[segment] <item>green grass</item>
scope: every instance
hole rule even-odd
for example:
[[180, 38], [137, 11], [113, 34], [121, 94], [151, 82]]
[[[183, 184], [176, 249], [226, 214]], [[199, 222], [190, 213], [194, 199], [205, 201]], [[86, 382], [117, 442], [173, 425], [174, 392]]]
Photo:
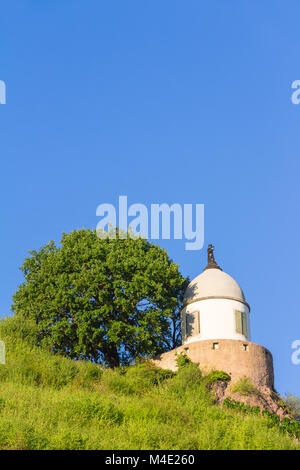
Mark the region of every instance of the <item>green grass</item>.
[[34, 346], [36, 335], [33, 325], [28, 324], [16, 325], [10, 318], [0, 322], [0, 339], [5, 340], [7, 351], [7, 365], [0, 365], [0, 449], [171, 449], [295, 449], [300, 447], [295, 440], [273, 428], [267, 418], [243, 414], [234, 410], [214, 405], [214, 398], [207, 389], [205, 380], [196, 364], [187, 364], [176, 374], [156, 368], [148, 362], [138, 364], [127, 369], [105, 370], [90, 363], [72, 361], [52, 354], [48, 351]]

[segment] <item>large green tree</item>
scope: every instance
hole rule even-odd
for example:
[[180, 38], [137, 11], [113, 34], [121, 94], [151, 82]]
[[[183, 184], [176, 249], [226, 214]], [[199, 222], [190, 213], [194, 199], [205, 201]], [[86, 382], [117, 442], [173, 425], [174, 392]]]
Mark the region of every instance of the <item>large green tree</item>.
[[118, 230], [115, 239], [99, 239], [94, 231], [82, 229], [63, 235], [58, 248], [52, 241], [37, 251], [31, 251], [21, 267], [25, 280], [19, 287], [13, 298], [12, 309], [16, 316], [34, 319], [39, 329], [39, 342], [51, 346], [52, 350], [73, 358], [82, 358], [104, 363], [111, 367], [128, 363], [138, 356], [154, 355], [175, 347], [180, 343], [180, 309], [184, 290], [187, 283], [178, 270], [178, 266], [170, 260], [165, 250], [140, 238], [120, 238]]

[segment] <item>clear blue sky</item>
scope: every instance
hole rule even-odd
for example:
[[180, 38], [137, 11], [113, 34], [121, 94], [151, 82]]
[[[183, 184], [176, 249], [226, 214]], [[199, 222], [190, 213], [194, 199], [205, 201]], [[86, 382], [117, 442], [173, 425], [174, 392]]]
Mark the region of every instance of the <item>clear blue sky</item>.
[[[81, 227], [95, 227], [98, 221], [95, 213], [97, 205], [104, 202], [116, 204], [119, 195], [127, 195], [129, 203], [205, 203], [205, 244], [212, 242], [216, 245], [216, 259], [241, 285], [251, 306], [252, 340], [271, 349], [274, 357], [277, 391], [300, 394], [300, 367], [291, 363], [291, 342], [300, 338], [299, 303], [300, 261], [299, 236], [299, 151], [300, 107], [291, 103], [291, 83], [300, 77], [299, 1], [253, 0], [184, 1], [96, 0], [19, 0], [1, 2], [0, 21], [0, 78], [7, 84], [7, 105], [0, 105], [1, 195], [2, 248], [1, 252], [0, 315], [9, 315], [12, 295], [22, 278], [18, 268], [29, 250], [38, 248], [52, 239], [58, 241], [62, 232]], [[182, 240], [160, 242], [180, 266], [183, 274], [194, 278], [202, 269], [206, 260], [206, 251], [186, 251]]]

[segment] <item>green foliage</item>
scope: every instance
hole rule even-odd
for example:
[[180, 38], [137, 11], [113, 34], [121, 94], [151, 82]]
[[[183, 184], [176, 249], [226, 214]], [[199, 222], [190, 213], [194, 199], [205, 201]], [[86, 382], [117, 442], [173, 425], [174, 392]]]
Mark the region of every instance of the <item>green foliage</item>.
[[187, 389], [194, 390], [195, 396], [203, 393], [208, 397], [207, 391], [204, 383], [202, 379], [202, 373], [200, 369], [198, 364], [190, 362], [189, 364], [185, 364], [184, 366], [179, 368], [175, 376], [167, 385], [168, 392], [175, 395], [179, 398], [179, 396], [183, 398], [186, 393]]
[[241, 412], [245, 414], [250, 414], [258, 416], [261, 414], [266, 420], [266, 424], [268, 428], [279, 429], [280, 433], [287, 434], [298, 439], [300, 438], [300, 422], [290, 419], [286, 417], [280, 421], [279, 416], [275, 413], [271, 413], [269, 410], [265, 409], [261, 412], [259, 406], [254, 406], [252, 407], [249, 405], [239, 401], [233, 400], [228, 397], [223, 401], [223, 405], [228, 408]]
[[155, 386], [160, 385], [164, 383], [175, 375], [171, 370], [166, 370], [156, 367], [152, 362], [148, 360], [126, 368], [122, 368], [107, 372], [104, 376], [103, 379], [108, 385], [111, 390], [115, 392], [127, 395], [133, 394], [138, 395], [143, 394]]
[[227, 398], [223, 400], [223, 405], [231, 409], [242, 412], [246, 412], [245, 404], [242, 402], [237, 401], [232, 399], [229, 397], [227, 397]]
[[150, 387], [161, 384], [168, 379], [173, 377], [175, 375], [174, 371], [162, 369], [156, 366], [149, 360], [137, 364], [128, 368], [126, 372], [126, 378], [134, 381], [143, 384], [143, 391], [148, 387]]
[[259, 394], [257, 389], [251, 381], [247, 377], [243, 377], [237, 381], [232, 387], [232, 392], [237, 393], [239, 393], [243, 395], [255, 395]]
[[123, 414], [118, 406], [104, 396], [100, 396], [95, 393], [90, 393], [88, 396], [86, 393], [79, 392], [75, 396], [65, 399], [62, 404], [62, 413], [65, 419], [69, 422], [79, 420], [83, 423], [89, 423], [90, 421], [94, 421], [100, 424], [120, 424], [123, 420]]
[[283, 419], [280, 424], [280, 431], [283, 433], [287, 433], [291, 436], [293, 436], [297, 438], [299, 441], [300, 437], [300, 422], [295, 420], [291, 420], [287, 418], [283, 418]]
[[265, 409], [262, 411], [262, 415], [269, 420], [270, 425], [273, 426], [277, 426], [280, 424], [280, 420], [278, 415], [274, 413], [271, 413], [269, 410]]
[[[111, 367], [128, 364], [137, 356], [143, 357], [160, 353], [178, 346], [180, 342], [180, 307], [187, 282], [178, 271], [178, 266], [169, 259], [165, 250], [140, 238], [133, 239], [117, 230], [114, 239], [99, 239], [94, 231], [81, 229], [68, 234], [64, 233], [59, 248], [52, 242], [37, 251], [32, 251], [21, 267], [25, 280], [19, 287], [13, 298], [12, 309], [21, 324], [25, 318], [31, 320], [37, 325], [33, 328], [34, 335], [39, 344], [73, 359], [87, 359], [103, 363]], [[39, 332], [36, 338], [36, 326]]]
[[30, 345], [38, 345], [39, 330], [37, 324], [31, 319], [27, 319], [20, 317], [12, 316], [14, 317], [8, 317], [0, 321], [0, 337], [7, 337], [24, 341]]
[[244, 413], [246, 413], [258, 416], [261, 414], [260, 408], [257, 406], [251, 406], [242, 402], [232, 399], [228, 396], [227, 398], [223, 400], [223, 405], [231, 409]]
[[0, 320], [0, 337], [5, 341], [6, 347], [6, 364], [0, 366], [0, 381], [15, 381], [21, 384], [30, 384], [34, 386], [50, 386], [56, 388], [60, 388], [65, 386], [74, 382], [83, 384], [87, 387], [90, 382], [100, 378], [102, 372], [98, 365], [81, 361], [71, 361], [66, 358], [59, 355], [50, 354], [46, 349], [34, 346], [38, 333], [35, 329], [35, 324], [29, 320], [25, 320], [15, 317]]
[[205, 376], [206, 383], [208, 384], [212, 384], [218, 381], [229, 382], [231, 379], [230, 375], [225, 372], [221, 370], [214, 370]]
[[186, 366], [191, 364], [192, 362], [184, 352], [179, 352], [181, 353], [176, 353], [176, 364], [178, 368], [179, 369], [180, 369]]
[[288, 392], [285, 396], [281, 397], [282, 407], [287, 407], [291, 414], [296, 418], [300, 418], [300, 398], [289, 393]]
[[103, 369], [99, 368], [101, 367], [90, 362], [83, 361], [79, 361], [77, 364], [79, 365], [78, 371], [74, 378], [72, 382], [77, 386], [88, 388], [92, 387], [95, 382], [99, 382], [101, 378], [103, 373]]
[[[238, 401], [230, 398], [231, 397], [227, 397], [227, 398], [223, 400], [223, 406], [245, 414], [251, 414], [249, 415], [259, 416], [261, 415], [261, 411], [259, 407], [257, 406], [252, 406], [243, 402]], [[276, 414], [277, 418], [279, 417]], [[267, 410], [264, 411], [268, 412]]]
[[5, 341], [7, 348], [7, 364], [0, 367], [0, 449], [15, 449], [32, 450], [41, 449], [76, 450], [103, 449], [107, 450], [140, 449], [164, 450], [229, 449], [300, 449], [294, 438], [299, 430], [294, 422], [283, 420], [280, 427], [274, 424], [269, 416], [262, 417], [244, 404], [237, 408], [216, 405], [197, 364], [191, 363], [179, 369], [177, 373], [159, 369], [149, 361], [138, 362], [135, 366], [107, 369], [89, 362], [72, 360], [35, 346], [31, 340], [15, 338], [5, 322], [0, 321], [0, 337]]
[[187, 364], [183, 367], [179, 368], [175, 378], [174, 381], [178, 381], [184, 384], [184, 386], [190, 387], [194, 387], [198, 385], [202, 382], [202, 373], [197, 363], [192, 363], [188, 364]]

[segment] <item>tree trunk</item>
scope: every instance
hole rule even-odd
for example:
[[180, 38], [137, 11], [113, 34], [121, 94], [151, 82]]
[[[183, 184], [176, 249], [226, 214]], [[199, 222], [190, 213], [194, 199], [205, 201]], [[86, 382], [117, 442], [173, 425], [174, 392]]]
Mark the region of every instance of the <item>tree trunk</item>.
[[110, 345], [110, 347], [105, 351], [103, 351], [104, 355], [105, 362], [107, 363], [110, 368], [120, 367], [120, 358], [116, 347], [112, 345]]

